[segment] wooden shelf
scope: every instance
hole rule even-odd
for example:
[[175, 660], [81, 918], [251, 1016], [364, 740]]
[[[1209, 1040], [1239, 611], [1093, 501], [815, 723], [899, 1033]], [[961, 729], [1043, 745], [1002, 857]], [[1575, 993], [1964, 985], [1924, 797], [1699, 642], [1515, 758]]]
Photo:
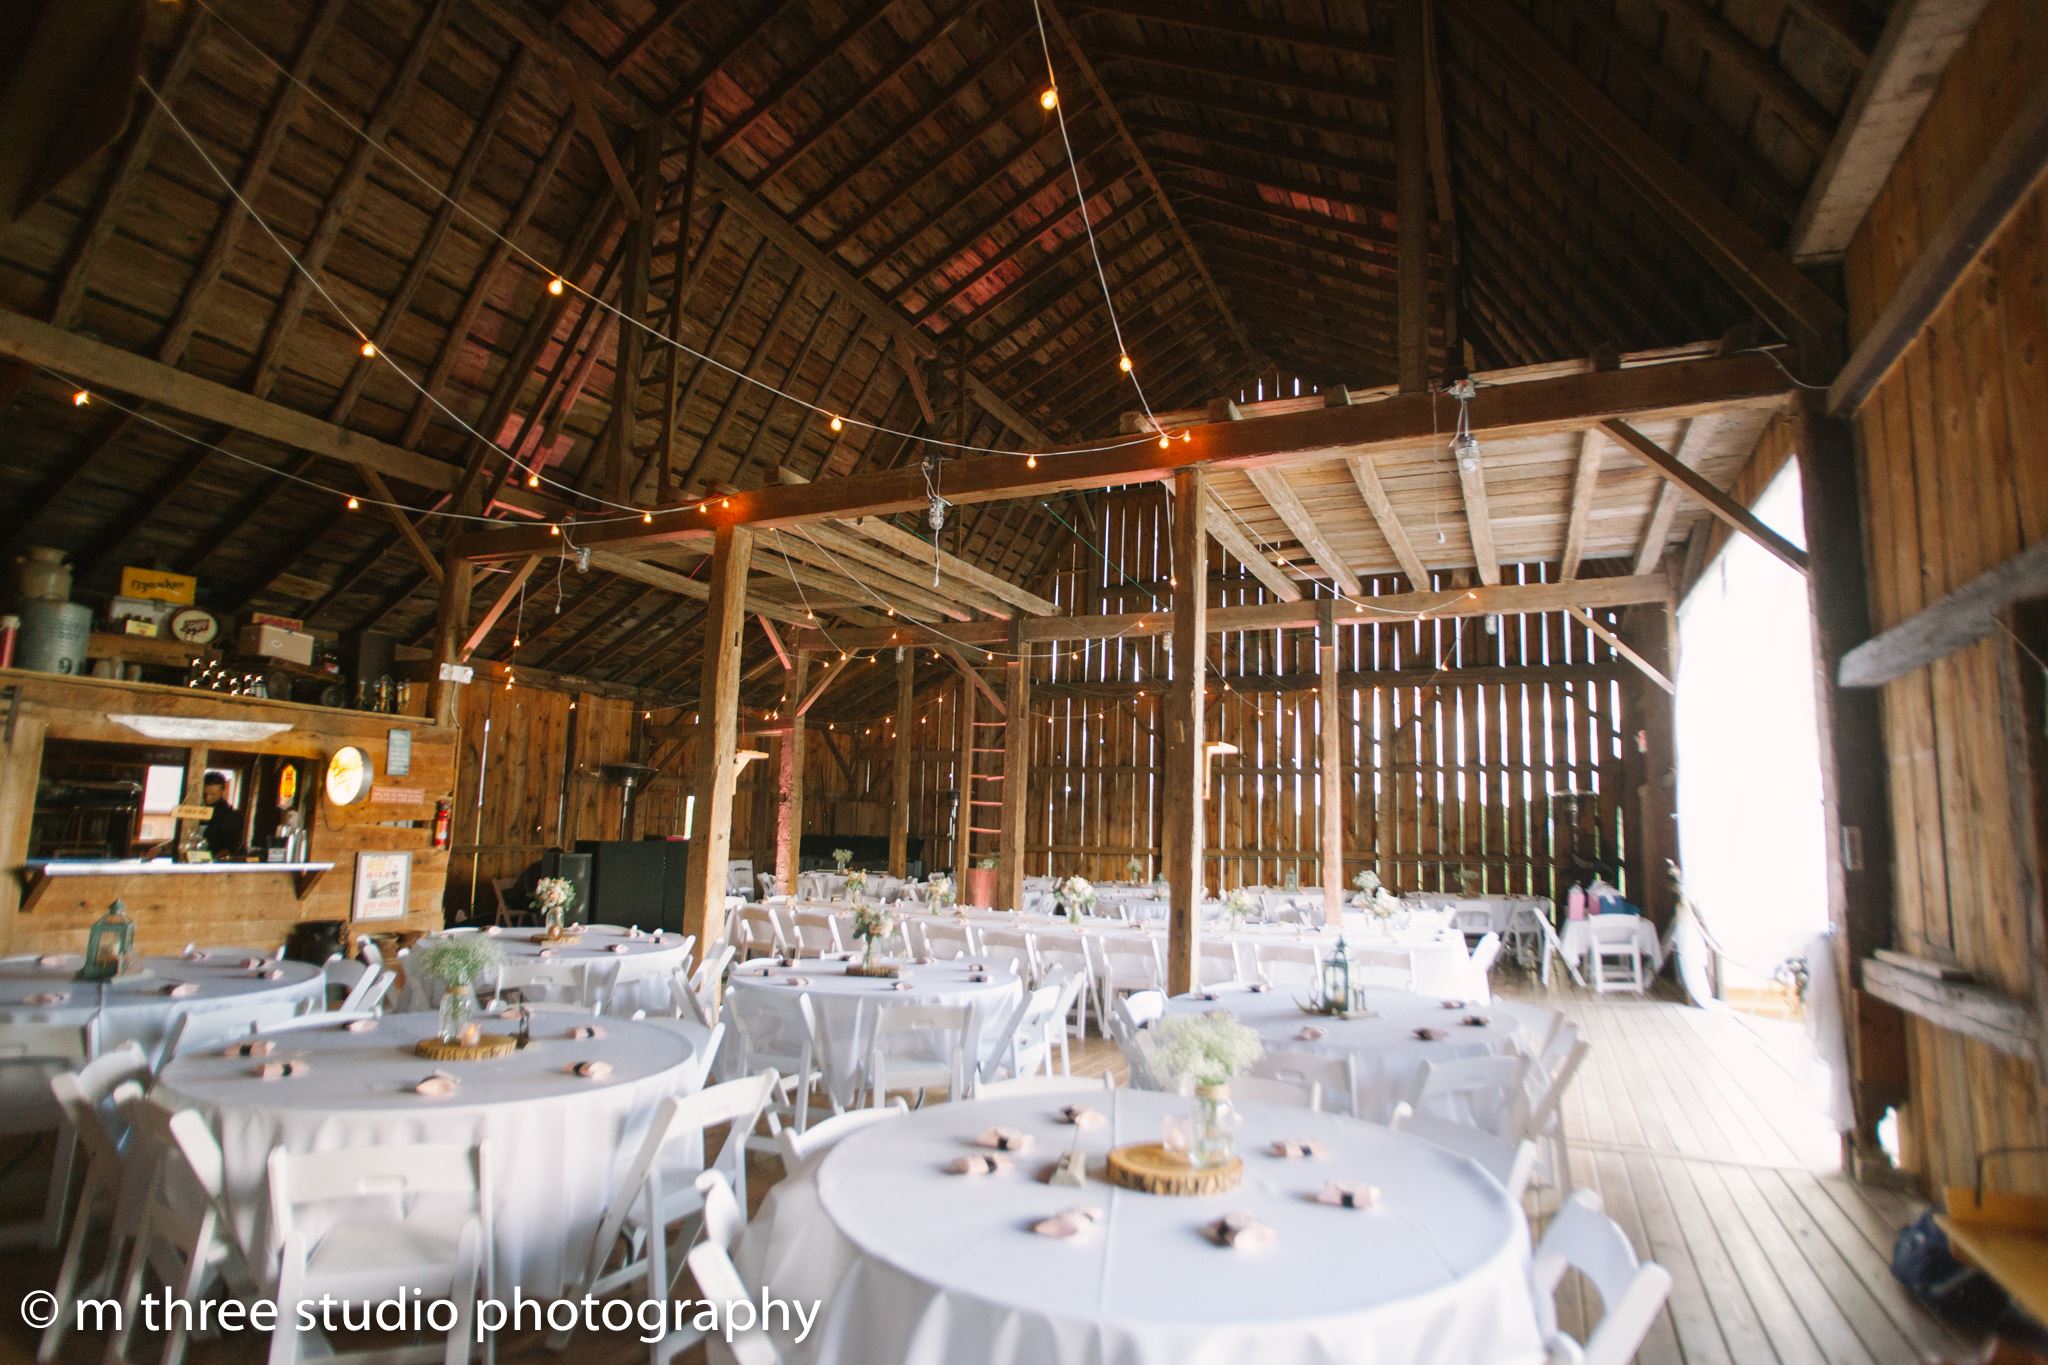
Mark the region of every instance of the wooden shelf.
[[295, 899], [302, 899], [335, 864], [328, 862], [272, 863], [188, 863], [130, 860], [82, 861], [39, 860], [27, 863], [19, 872], [24, 887], [19, 909], [23, 914], [32, 910], [52, 882], [61, 878], [273, 874], [290, 874], [294, 877]]
[[1970, 1187], [1948, 1187], [1945, 1201], [1948, 1211], [1936, 1218], [1960, 1258], [1977, 1266], [1999, 1283], [2023, 1309], [2039, 1320], [2048, 1320], [2048, 1199], [1993, 1191], [1981, 1196]]
[[1969, 1035], [2016, 1056], [2032, 1059], [2037, 1045], [2038, 1025], [2032, 1006], [1969, 980], [1957, 980], [1930, 962], [1926, 968], [1872, 956], [1862, 963], [1863, 987], [1871, 994], [1943, 1028]]

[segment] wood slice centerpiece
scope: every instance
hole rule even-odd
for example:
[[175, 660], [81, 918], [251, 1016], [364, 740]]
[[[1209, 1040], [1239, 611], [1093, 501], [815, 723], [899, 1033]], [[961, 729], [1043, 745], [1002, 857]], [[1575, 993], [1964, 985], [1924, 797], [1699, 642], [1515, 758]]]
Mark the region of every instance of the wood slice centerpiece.
[[507, 1034], [482, 1034], [475, 1043], [445, 1042], [437, 1037], [424, 1038], [417, 1042], [414, 1049], [417, 1055], [430, 1060], [448, 1062], [479, 1061], [510, 1055], [516, 1048], [515, 1036]]
[[1184, 1158], [1169, 1151], [1159, 1142], [1126, 1145], [1112, 1149], [1107, 1155], [1107, 1173], [1111, 1182], [1121, 1187], [1149, 1194], [1181, 1196], [1201, 1196], [1225, 1193], [1239, 1186], [1243, 1172], [1242, 1158], [1234, 1156], [1227, 1162], [1212, 1167], [1195, 1167]]
[[879, 962], [871, 966], [859, 960], [855, 960], [847, 963], [844, 974], [848, 976], [874, 978], [894, 978], [901, 975], [901, 964]]

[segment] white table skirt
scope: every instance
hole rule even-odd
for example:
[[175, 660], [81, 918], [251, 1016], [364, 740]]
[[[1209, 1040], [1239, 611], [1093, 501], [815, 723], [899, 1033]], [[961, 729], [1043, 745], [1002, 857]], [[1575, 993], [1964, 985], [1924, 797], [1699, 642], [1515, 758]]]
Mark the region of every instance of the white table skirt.
[[[939, 961], [919, 965], [902, 962], [899, 979], [847, 976], [843, 960], [805, 958], [792, 968], [776, 968], [765, 958], [736, 968], [728, 979], [728, 992], [746, 992], [750, 1007], [766, 1007], [785, 1017], [784, 1036], [793, 1036], [798, 1028], [797, 999], [809, 995], [823, 1040], [825, 1080], [841, 1104], [851, 1103], [865, 1067], [875, 1011], [894, 1005], [969, 1006], [984, 1056], [1023, 997], [1023, 982], [999, 969], [989, 971], [987, 982], [969, 982], [969, 962]], [[810, 984], [800, 988], [785, 984], [790, 977], [804, 977]], [[895, 990], [896, 979], [909, 980], [911, 990]]]
[[[571, 1041], [565, 1035], [574, 1018], [537, 1016], [534, 1047], [481, 1062], [435, 1064], [413, 1054], [411, 1046], [438, 1026], [433, 1014], [386, 1015], [370, 1032], [348, 1033], [336, 1028], [281, 1035], [273, 1059], [304, 1058], [310, 1068], [305, 1076], [266, 1082], [252, 1076], [253, 1062], [212, 1054], [181, 1057], [167, 1067], [153, 1094], [163, 1105], [201, 1111], [219, 1139], [225, 1156], [226, 1204], [245, 1243], [260, 1257], [271, 1256], [266, 1163], [274, 1147], [300, 1153], [369, 1145], [488, 1143], [499, 1291], [519, 1285], [530, 1295], [557, 1296], [570, 1275], [581, 1273], [602, 1214], [659, 1103], [687, 1085], [694, 1047], [682, 1033], [655, 1024], [610, 1019], [602, 1039]], [[458, 1092], [440, 1100], [418, 1096], [410, 1087], [438, 1068], [461, 1079]], [[608, 1062], [614, 1071], [596, 1081], [577, 1077], [568, 1068], [586, 1059]], [[486, 1020], [487, 1031], [513, 1031], [512, 1023]]]
[[[1375, 1016], [1356, 1020], [1309, 1016], [1286, 991], [1253, 992], [1241, 987], [1219, 986], [1208, 992], [1217, 998], [1206, 1001], [1193, 994], [1171, 998], [1166, 1006], [1169, 1015], [1227, 1010], [1258, 1035], [1267, 1049], [1354, 1057], [1358, 1116], [1377, 1122], [1387, 1122], [1395, 1105], [1410, 1094], [1425, 1063], [1531, 1051], [1541, 1043], [1545, 1022], [1540, 1009], [1497, 1002], [1446, 1009], [1446, 1000], [1405, 992], [1367, 989], [1365, 1001]], [[1425, 1027], [1442, 1029], [1447, 1037], [1432, 1042], [1418, 1038], [1413, 1031]], [[1305, 1025], [1323, 1029], [1323, 1038], [1307, 1042], [1297, 1036]], [[1469, 1016], [1486, 1018], [1485, 1026], [1467, 1026], [1460, 1021]]]
[[[1077, 1132], [1091, 1172], [1084, 1189], [1048, 1187], [1039, 1171], [1078, 1137], [1054, 1118], [1061, 1095], [933, 1106], [849, 1137], [826, 1157], [812, 1179], [783, 1182], [741, 1243], [741, 1268], [779, 1295], [824, 1301], [819, 1324], [800, 1348], [781, 1341], [787, 1359], [807, 1365], [1043, 1365], [1233, 1365], [1252, 1360], [1289, 1365], [1464, 1365], [1538, 1356], [1541, 1333], [1527, 1284], [1529, 1237], [1521, 1212], [1479, 1167], [1428, 1145], [1352, 1119], [1259, 1105], [1247, 1106], [1239, 1136], [1247, 1171], [1241, 1188], [1220, 1197], [1170, 1198], [1121, 1191], [1102, 1180], [1102, 1155], [1113, 1145], [1158, 1139], [1164, 1114], [1186, 1111], [1185, 1099], [1144, 1092], [1087, 1090], [1074, 1097], [1109, 1114], [1110, 1123]], [[986, 1178], [949, 1175], [944, 1166], [993, 1123], [1028, 1131], [1038, 1145], [1007, 1172]], [[1214, 1245], [1200, 1230], [1222, 1214], [1246, 1209], [1278, 1232], [1276, 1246], [1242, 1253]], [[1106, 1211], [1096, 1235], [1067, 1241], [1033, 1236], [1031, 1222], [1076, 1206]], [[1378, 1209], [1358, 1212], [1314, 1203], [1312, 1194], [1330, 1179], [1368, 1180], [1383, 1191]], [[1286, 1136], [1319, 1138], [1331, 1147], [1327, 1159], [1285, 1161], [1266, 1154], [1269, 1142]]]
[[[107, 1051], [133, 1040], [153, 1058], [177, 1016], [242, 1008], [280, 1018], [325, 1006], [325, 980], [319, 968], [293, 961], [280, 961], [252, 950], [208, 949], [195, 961], [176, 956], [151, 956], [143, 959], [147, 974], [106, 984], [103, 1010], [100, 984], [75, 980], [83, 957], [65, 954], [57, 965], [44, 967], [36, 956], [0, 959], [0, 1023], [54, 1023], [81, 1026], [100, 1013], [99, 1049]], [[243, 964], [259, 958], [283, 974], [273, 981]], [[29, 1005], [28, 998], [48, 992], [67, 997], [56, 1005]], [[199, 987], [197, 993], [177, 998], [166, 993], [167, 987], [189, 983]]]
[[[543, 947], [555, 947], [555, 956], [550, 960], [572, 965], [617, 963], [619, 970], [612, 1007], [614, 1013], [629, 1014], [638, 1009], [666, 1013], [673, 1007], [669, 983], [674, 972], [692, 965], [680, 934], [655, 932], [636, 939], [618, 926], [593, 924], [572, 944], [545, 945], [538, 941], [538, 931], [527, 929], [484, 930], [498, 942], [510, 963], [538, 963]], [[408, 972], [400, 998], [403, 1010], [424, 1010], [437, 1008], [441, 992], [440, 984], [418, 973]], [[434, 935], [421, 940], [422, 947], [444, 936]], [[478, 986], [480, 993], [489, 990], [489, 978]], [[613, 953], [613, 946], [624, 946], [624, 953]]]
[[1597, 921], [1633, 920], [1634, 936], [1638, 947], [1653, 973], [1662, 969], [1662, 948], [1655, 924], [1643, 916], [1600, 916], [1566, 921], [1559, 944], [1567, 961], [1580, 965], [1582, 971], [1590, 972], [1595, 940], [1591, 927]]

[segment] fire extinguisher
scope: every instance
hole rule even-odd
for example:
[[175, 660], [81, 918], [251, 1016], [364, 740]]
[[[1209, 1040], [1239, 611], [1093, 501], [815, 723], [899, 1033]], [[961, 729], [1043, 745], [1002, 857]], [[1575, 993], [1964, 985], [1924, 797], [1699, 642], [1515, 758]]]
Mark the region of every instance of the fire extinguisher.
[[452, 821], [450, 801], [446, 799], [439, 799], [436, 804], [432, 835], [432, 846], [437, 849], [446, 848], [449, 844]]

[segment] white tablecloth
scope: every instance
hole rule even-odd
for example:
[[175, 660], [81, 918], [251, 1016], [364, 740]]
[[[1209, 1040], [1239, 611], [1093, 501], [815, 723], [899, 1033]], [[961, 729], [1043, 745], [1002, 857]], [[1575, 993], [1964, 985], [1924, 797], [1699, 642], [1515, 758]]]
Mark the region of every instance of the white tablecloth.
[[[823, 1160], [813, 1180], [784, 1181], [741, 1244], [741, 1268], [779, 1295], [824, 1301], [814, 1334], [785, 1358], [820, 1365], [1039, 1365], [1053, 1361], [1108, 1365], [1378, 1365], [1472, 1365], [1538, 1355], [1540, 1331], [1527, 1285], [1528, 1235], [1521, 1212], [1479, 1167], [1424, 1143], [1348, 1118], [1258, 1105], [1246, 1106], [1239, 1137], [1246, 1168], [1239, 1190], [1202, 1199], [1152, 1196], [1113, 1188], [1102, 1179], [1102, 1154], [1117, 1144], [1158, 1140], [1164, 1115], [1187, 1110], [1183, 1098], [1139, 1091], [1078, 1093], [1111, 1121], [1082, 1131], [1056, 1121], [1061, 1095], [938, 1105], [848, 1137]], [[974, 1151], [973, 1135], [996, 1123], [1030, 1132], [1038, 1145], [1005, 1173], [981, 1178], [946, 1174], [949, 1160]], [[1274, 1247], [1241, 1253], [1215, 1245], [1200, 1230], [1223, 1214], [1248, 1210], [1279, 1234]], [[1034, 1221], [1076, 1206], [1106, 1211], [1098, 1232], [1081, 1240], [1042, 1239], [1027, 1230]], [[1332, 1179], [1366, 1180], [1383, 1190], [1379, 1208], [1359, 1212], [1314, 1203], [1313, 1193]], [[1047, 1186], [1039, 1172], [1075, 1140], [1089, 1157], [1090, 1181], [1080, 1189]], [[1281, 1137], [1317, 1137], [1331, 1148], [1325, 1160], [1279, 1160], [1266, 1147]]]
[[[1365, 1002], [1375, 1017], [1354, 1019], [1309, 1016], [1290, 994], [1280, 991], [1256, 993], [1241, 987], [1219, 986], [1208, 992], [1217, 998], [1206, 1001], [1194, 995], [1174, 997], [1167, 1004], [1168, 1014], [1198, 1014], [1226, 1009], [1257, 1034], [1268, 1049], [1306, 1052], [1329, 1056], [1351, 1055], [1355, 1060], [1359, 1117], [1385, 1123], [1395, 1106], [1409, 1094], [1425, 1063], [1487, 1055], [1509, 1055], [1539, 1046], [1546, 1023], [1540, 1009], [1498, 1002], [1477, 1006], [1404, 992], [1367, 989]], [[1448, 1036], [1434, 1042], [1416, 1037], [1416, 1028], [1441, 1028]], [[1307, 1042], [1297, 1037], [1304, 1025], [1323, 1029], [1323, 1038]], [[1485, 1026], [1467, 1026], [1460, 1021], [1469, 1016], [1486, 1018]]]
[[[326, 1029], [281, 1035], [272, 1059], [305, 1058], [309, 1068], [304, 1076], [267, 1082], [252, 1076], [253, 1062], [211, 1054], [180, 1057], [167, 1067], [153, 1094], [167, 1106], [200, 1110], [219, 1138], [225, 1155], [227, 1205], [248, 1247], [270, 1252], [266, 1162], [273, 1147], [301, 1153], [390, 1143], [489, 1143], [499, 1290], [519, 1284], [529, 1295], [559, 1295], [569, 1274], [581, 1272], [605, 1206], [659, 1103], [687, 1083], [694, 1047], [681, 1033], [650, 1023], [606, 1019], [604, 1038], [572, 1042], [564, 1035], [575, 1019], [541, 1014], [534, 1022], [535, 1045], [496, 1060], [436, 1064], [416, 1056], [411, 1046], [438, 1026], [434, 1014], [387, 1015], [368, 1033]], [[411, 1087], [438, 1068], [461, 1079], [455, 1095], [437, 1099], [418, 1096]], [[595, 1080], [573, 1076], [568, 1068], [587, 1059], [610, 1063], [612, 1074]], [[510, 1022], [486, 1020], [487, 1031], [515, 1031]]]
[[[508, 929], [492, 934], [511, 963], [535, 963], [544, 947], [556, 948], [555, 961], [573, 965], [617, 963], [619, 971], [612, 1004], [613, 1013], [628, 1014], [637, 1009], [666, 1013], [672, 1006], [669, 981], [675, 971], [691, 966], [681, 934], [657, 932], [635, 939], [619, 926], [593, 924], [572, 944], [545, 945], [539, 941], [539, 930]], [[405, 1010], [424, 1010], [438, 1007], [441, 985], [409, 971], [400, 999]], [[431, 944], [442, 935], [422, 938], [421, 946]], [[489, 990], [489, 980], [479, 984], [480, 992]], [[625, 953], [613, 953], [614, 946], [624, 946]]]
[[1566, 921], [1560, 940], [1561, 951], [1567, 960], [1580, 966], [1582, 971], [1590, 974], [1594, 942], [1592, 925], [1597, 922], [1632, 922], [1636, 943], [1652, 973], [1660, 971], [1662, 964], [1661, 943], [1654, 923], [1643, 916], [1609, 915]]
[[[144, 958], [146, 974], [106, 984], [98, 1044], [103, 1052], [133, 1040], [153, 1058], [177, 1015], [243, 1008], [263, 1011], [278, 1017], [325, 1007], [324, 978], [318, 968], [292, 961], [278, 961], [254, 950], [210, 949], [198, 961], [170, 955]], [[74, 979], [83, 957], [67, 954], [56, 966], [44, 967], [35, 956], [0, 959], [0, 1023], [59, 1023], [82, 1027], [101, 1007], [102, 986]], [[283, 974], [272, 981], [243, 964], [259, 957]], [[57, 1005], [29, 1005], [30, 996], [58, 992], [67, 998]], [[177, 998], [165, 993], [168, 987], [186, 983], [198, 985], [197, 993]]]
[[[985, 983], [970, 982], [970, 963], [953, 960], [901, 965], [899, 979], [845, 975], [845, 961], [806, 958], [793, 968], [775, 968], [765, 959], [737, 967], [728, 980], [728, 989], [783, 1013], [795, 1024], [798, 998], [809, 995], [824, 1042], [826, 1083], [842, 1104], [850, 1102], [868, 1052], [875, 1010], [892, 1005], [970, 1006], [982, 1044], [990, 1046], [1023, 997], [1023, 983], [1001, 970], [988, 971]], [[811, 984], [800, 988], [785, 984], [790, 977], [805, 977]], [[911, 990], [895, 990], [897, 979], [910, 981]]]

